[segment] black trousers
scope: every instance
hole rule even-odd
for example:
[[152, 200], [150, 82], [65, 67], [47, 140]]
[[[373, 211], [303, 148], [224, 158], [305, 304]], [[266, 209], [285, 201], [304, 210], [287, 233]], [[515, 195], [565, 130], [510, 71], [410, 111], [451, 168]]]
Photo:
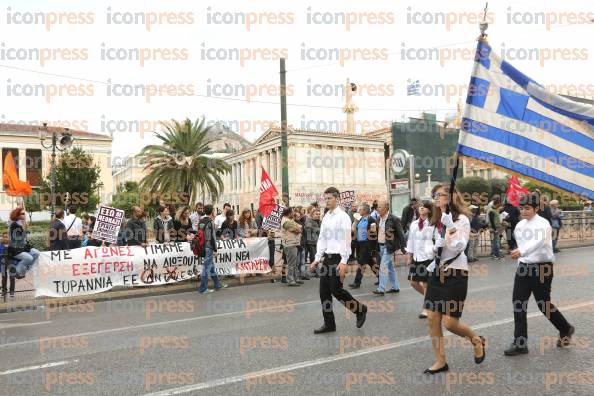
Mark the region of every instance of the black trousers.
[[273, 238], [272, 240], [268, 240], [269, 254], [269, 262], [271, 269], [273, 269], [275, 264], [275, 242]]
[[552, 304], [550, 295], [553, 276], [553, 263], [546, 263], [530, 264], [520, 263], [515, 276], [513, 292], [514, 320], [515, 327], [514, 334], [516, 344], [520, 346], [525, 346], [527, 341], [527, 306], [531, 293], [534, 297], [540, 310], [558, 330], [561, 336], [567, 335], [570, 325], [558, 309]]
[[[361, 284], [363, 276], [363, 271], [366, 265], [370, 265], [369, 266], [376, 277], [379, 277], [379, 271], [378, 264], [382, 261], [376, 251], [372, 251], [369, 241], [362, 241], [357, 243], [357, 252], [358, 254], [357, 259], [360, 266], [357, 270], [354, 282], [354, 284], [359, 285]], [[373, 257], [377, 255], [377, 263], [374, 264]]]
[[319, 291], [323, 314], [324, 322], [325, 326], [335, 328], [335, 319], [333, 311], [333, 297], [340, 301], [345, 307], [355, 314], [362, 312], [363, 304], [354, 298], [348, 291], [344, 289], [336, 266], [340, 263], [340, 256], [334, 257], [335, 256], [327, 257], [325, 256], [320, 273], [320, 286]]

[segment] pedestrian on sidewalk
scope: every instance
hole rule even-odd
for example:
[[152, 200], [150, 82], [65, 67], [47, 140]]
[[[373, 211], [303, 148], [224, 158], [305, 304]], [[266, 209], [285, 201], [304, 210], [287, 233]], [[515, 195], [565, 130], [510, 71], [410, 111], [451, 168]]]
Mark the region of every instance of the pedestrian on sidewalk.
[[477, 255], [477, 251], [480, 239], [480, 235], [487, 226], [487, 224], [482, 221], [480, 215], [480, 210], [478, 206], [474, 205], [470, 205], [469, 208], [471, 212], [470, 227], [470, 237], [467, 249], [467, 254], [469, 263], [478, 261]]
[[[319, 208], [312, 207], [310, 215], [306, 220], [304, 232], [305, 232], [306, 243], [305, 247], [306, 251], [307, 262], [308, 268], [315, 260], [316, 248], [320, 230], [321, 223], [320, 218], [320, 212]], [[313, 276], [317, 278], [319, 277], [318, 271], [316, 270]]]
[[505, 258], [501, 253], [501, 249], [500, 245], [502, 225], [499, 208], [501, 207], [501, 199], [499, 195], [493, 195], [493, 203], [488, 211], [487, 216], [490, 230], [491, 240], [491, 253], [490, 257], [495, 260], [501, 260]]
[[[425, 296], [428, 277], [427, 267], [433, 261], [435, 254], [433, 250], [433, 243], [434, 227], [430, 224], [433, 208], [431, 201], [423, 201], [419, 208], [419, 218], [410, 224], [406, 250], [408, 254], [409, 273], [408, 278], [413, 289]], [[427, 318], [427, 310], [423, 309], [419, 316], [420, 319]]]
[[564, 216], [563, 211], [559, 208], [559, 204], [558, 200], [550, 200], [551, 214], [551, 221], [553, 244], [553, 253], [558, 253], [561, 251], [557, 247], [557, 243], [559, 235], [560, 230], [562, 227], [562, 219]]
[[356, 258], [358, 263], [356, 275], [353, 283], [348, 285], [352, 289], [356, 289], [360, 288], [365, 267], [369, 266], [376, 277], [380, 274], [374, 264], [372, 257], [372, 251], [376, 251], [377, 237], [377, 222], [374, 218], [370, 216], [370, 208], [367, 203], [363, 203], [359, 207], [360, 218], [354, 221], [352, 228], [352, 233], [355, 237], [356, 242], [357, 254]]
[[300, 243], [302, 228], [294, 219], [293, 209], [290, 207], [284, 208], [281, 224], [281, 235], [284, 252], [286, 259], [287, 270], [286, 277], [288, 286], [298, 286], [304, 283], [303, 281], [298, 278], [298, 247]]
[[346, 308], [356, 315], [356, 328], [362, 327], [366, 319], [367, 306], [355, 299], [348, 291], [343, 288], [343, 283], [346, 272], [348, 259], [350, 254], [351, 232], [351, 222], [349, 216], [337, 203], [341, 193], [334, 187], [329, 187], [324, 192], [327, 211], [322, 220], [315, 259], [311, 266], [313, 272], [323, 258], [321, 273], [320, 286], [319, 290], [324, 320], [324, 325], [313, 332], [317, 334], [336, 331], [335, 319], [332, 307], [332, 297], [344, 304]]
[[540, 194], [532, 193], [523, 195], [520, 202], [523, 220], [516, 225], [515, 237], [519, 247], [513, 251], [511, 257], [518, 260], [512, 298], [514, 313], [514, 340], [509, 348], [504, 351], [504, 355], [511, 356], [528, 353], [527, 340], [527, 307], [529, 299], [532, 293], [540, 310], [555, 327], [559, 332], [558, 347], [570, 346], [571, 338], [575, 331], [562, 314], [551, 302], [551, 288], [553, 277], [553, 264], [555, 260], [552, 241], [552, 229], [548, 221], [537, 213], [540, 203]]
[[[202, 266], [202, 271], [200, 277], [200, 285], [198, 291], [201, 294], [210, 293], [216, 290], [224, 289], [228, 286], [220, 281], [214, 267], [214, 255], [217, 251], [216, 229], [214, 223], [215, 216], [213, 206], [209, 204], [204, 206], [204, 215], [198, 225], [199, 230], [203, 231], [205, 239], [204, 244]], [[208, 289], [208, 279], [210, 275], [214, 283], [214, 289]]]
[[[400, 293], [398, 275], [394, 266], [393, 257], [396, 251], [399, 250], [405, 255], [406, 242], [401, 223], [399, 218], [391, 214], [388, 201], [383, 201], [378, 205], [379, 224], [378, 239], [380, 263], [378, 288], [372, 293], [383, 296], [386, 293]], [[389, 279], [391, 287], [387, 290], [387, 283]]]
[[64, 216], [64, 210], [60, 208], [56, 208], [54, 215], [54, 218], [50, 226], [49, 239], [49, 243], [50, 251], [64, 250], [68, 249], [68, 241], [67, 237], [66, 228], [63, 222]]

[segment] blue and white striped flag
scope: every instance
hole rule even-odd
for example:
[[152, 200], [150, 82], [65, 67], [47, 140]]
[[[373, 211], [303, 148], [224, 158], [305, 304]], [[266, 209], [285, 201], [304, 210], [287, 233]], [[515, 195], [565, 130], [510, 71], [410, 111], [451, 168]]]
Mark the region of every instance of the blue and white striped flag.
[[590, 199], [594, 199], [594, 107], [573, 101], [546, 91], [546, 89], [498, 57], [486, 41], [479, 41], [458, 142], [458, 152], [462, 155], [483, 161]]

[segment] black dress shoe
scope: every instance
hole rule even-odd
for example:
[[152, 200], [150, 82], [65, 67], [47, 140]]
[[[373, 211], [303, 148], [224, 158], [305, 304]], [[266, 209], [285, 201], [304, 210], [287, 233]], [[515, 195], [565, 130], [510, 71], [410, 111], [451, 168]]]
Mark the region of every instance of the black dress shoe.
[[349, 284], [349, 288], [353, 289], [357, 289], [360, 288], [360, 285], [353, 283], [351, 284]]
[[372, 293], [377, 295], [384, 296], [385, 294], [384, 292], [377, 290], [373, 290]]
[[401, 291], [398, 289], [391, 289], [387, 291], [385, 292], [387, 293], [398, 293]]
[[514, 356], [522, 354], [527, 354], [528, 352], [528, 348], [526, 347], [521, 347], [517, 345], [514, 343], [512, 343], [509, 348], [504, 351], [505, 356]]
[[323, 326], [319, 328], [314, 330], [314, 334], [319, 334], [331, 332], [335, 332], [336, 330], [336, 328], [335, 327], [331, 327], [324, 325]]
[[362, 312], [358, 313], [357, 316], [356, 326], [357, 328], [361, 328], [365, 322], [366, 318], [367, 310], [367, 306], [363, 305], [362, 310]]
[[483, 336], [479, 336], [479, 337], [481, 340], [482, 345], [483, 349], [483, 353], [481, 357], [476, 357], [476, 355], [474, 359], [476, 364], [479, 364], [483, 362], [485, 358], [486, 354], [485, 340]]
[[569, 330], [567, 334], [568, 335], [561, 336], [557, 342], [557, 347], [566, 347], [570, 345], [572, 336], [575, 332], [575, 328], [572, 326], [570, 326]]
[[429, 374], [433, 375], [438, 373], [448, 371], [449, 369], [449, 367], [447, 363], [442, 367], [434, 370], [433, 370], [429, 368], [425, 369], [424, 372], [425, 374]]

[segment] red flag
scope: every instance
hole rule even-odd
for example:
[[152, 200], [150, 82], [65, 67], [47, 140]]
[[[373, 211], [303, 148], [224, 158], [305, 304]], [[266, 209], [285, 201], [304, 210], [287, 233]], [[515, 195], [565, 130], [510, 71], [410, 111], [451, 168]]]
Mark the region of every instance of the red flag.
[[259, 210], [263, 217], [269, 216], [272, 211], [276, 205], [275, 198], [278, 194], [277, 190], [272, 181], [269, 177], [263, 166], [261, 166], [261, 176], [260, 193]]
[[525, 194], [529, 192], [527, 188], [521, 187], [519, 182], [516, 176], [512, 175], [508, 181], [508, 187], [506, 193], [507, 198], [507, 202], [511, 203], [514, 206], [519, 206], [520, 200], [520, 194]]

